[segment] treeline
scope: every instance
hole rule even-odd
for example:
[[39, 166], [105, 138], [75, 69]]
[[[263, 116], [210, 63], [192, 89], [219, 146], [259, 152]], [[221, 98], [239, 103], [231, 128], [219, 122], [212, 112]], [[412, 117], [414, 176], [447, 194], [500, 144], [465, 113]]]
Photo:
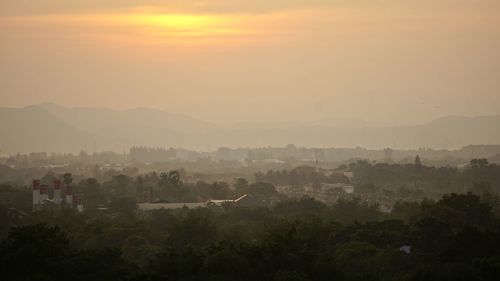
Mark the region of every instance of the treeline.
[[137, 147], [139, 146], [130, 148], [129, 155], [130, 159], [134, 161], [138, 161], [144, 163], [150, 163], [155, 162], [168, 161], [177, 158], [177, 150], [172, 148], [167, 149], [161, 148], [157, 148], [141, 147]]
[[499, 199], [493, 196], [483, 198], [470, 194], [451, 194], [436, 202], [406, 203], [397, 204], [391, 213], [385, 214], [378, 211], [377, 207], [357, 200], [342, 201], [329, 207], [309, 198], [283, 202], [271, 208], [212, 207], [195, 209], [161, 210], [144, 213], [118, 211], [102, 215], [86, 213], [79, 214], [69, 210], [54, 212], [42, 212], [16, 216], [5, 209], [0, 210], [1, 226], [8, 229], [8, 233], [0, 244], [0, 267], [4, 280], [271, 280], [468, 280], [500, 280], [500, 234]]
[[284, 170], [270, 170], [265, 173], [259, 172], [255, 173], [255, 177], [256, 181], [263, 182], [268, 182], [277, 185], [312, 185], [316, 183], [348, 183], [351, 181], [346, 176], [341, 173], [335, 173], [327, 172], [324, 170], [309, 166], [300, 166], [290, 170], [282, 169]]
[[[169, 172], [153, 172], [140, 174], [138, 169], [126, 167], [121, 171], [107, 170], [104, 175], [97, 170], [92, 177], [73, 176], [72, 184], [74, 193], [84, 194], [86, 207], [90, 212], [119, 199], [126, 198], [136, 201], [142, 201], [144, 192], [149, 192], [153, 202], [203, 202], [213, 199], [234, 199], [246, 193], [265, 199], [272, 197], [279, 199], [284, 197], [277, 192], [275, 187], [286, 185], [318, 187], [325, 183], [348, 183], [352, 181], [355, 196], [361, 197], [363, 201], [382, 203], [390, 207], [398, 200], [411, 201], [419, 201], [425, 198], [439, 199], [443, 194], [471, 192], [478, 195], [487, 193], [500, 194], [500, 165], [488, 163], [486, 159], [474, 159], [465, 168], [424, 166], [419, 160], [411, 164], [403, 164], [371, 163], [367, 161], [357, 161], [347, 165], [343, 165], [334, 170], [329, 170], [308, 166], [301, 166], [288, 170], [269, 170], [265, 173], [255, 172], [254, 179], [241, 177], [230, 180], [209, 180], [197, 173], [190, 173], [183, 169], [173, 170]], [[26, 211], [30, 210], [30, 186], [21, 185], [15, 182], [5, 182], [0, 184], [0, 205], [17, 208]], [[42, 183], [51, 186], [54, 179], [61, 178], [63, 174], [48, 172], [41, 178]], [[348, 179], [341, 171], [353, 171], [354, 178]]]
[[[232, 200], [246, 194], [252, 195], [255, 199], [268, 201], [272, 199], [278, 200], [285, 197], [278, 193], [274, 185], [263, 182], [250, 182], [244, 178], [236, 178], [233, 182], [217, 181], [209, 182], [205, 181], [187, 182], [183, 180], [187, 173], [182, 169], [159, 173], [154, 172], [135, 176], [120, 174], [113, 175], [110, 179], [102, 182], [93, 177], [75, 180], [70, 172], [59, 175], [50, 172], [41, 178], [41, 183], [52, 186], [55, 179], [64, 179], [65, 184], [72, 187], [73, 194], [81, 194], [86, 211], [93, 214], [104, 208], [127, 208], [131, 205], [144, 200], [144, 194], [148, 193], [148, 197], [152, 203], [205, 202], [209, 200]], [[14, 183], [6, 182], [0, 184], [0, 206], [11, 208], [25, 212], [30, 212], [32, 208], [31, 186], [22, 186]]]
[[486, 192], [500, 194], [500, 165], [490, 163], [485, 159], [472, 159], [468, 165], [462, 168], [452, 167], [440, 167], [426, 166], [422, 164], [418, 155], [413, 164], [403, 164], [372, 163], [362, 160], [349, 164], [349, 169], [354, 172], [353, 182], [357, 188], [358, 192], [364, 193], [388, 191], [392, 192], [404, 190], [420, 191], [429, 197], [438, 198], [444, 194], [451, 193], [455, 193], [472, 192], [480, 195]]
[[76, 154], [63, 154], [40, 152], [34, 152], [27, 154], [16, 154], [0, 157], [0, 163], [12, 167], [38, 167], [62, 165], [100, 165], [115, 164], [128, 165], [132, 163], [137, 166], [154, 163], [189, 162], [212, 162], [212, 164], [229, 161], [242, 167], [248, 165], [260, 165], [271, 162], [279, 163], [283, 168], [291, 166], [305, 165], [317, 163], [325, 167], [350, 162], [354, 159], [366, 159], [370, 161], [404, 164], [410, 164], [416, 155], [420, 155], [426, 164], [438, 166], [455, 166], [466, 163], [474, 158], [485, 158], [492, 162], [500, 162], [500, 145], [473, 145], [464, 147], [458, 150], [441, 150], [429, 149], [407, 150], [395, 150], [388, 148], [381, 150], [373, 150], [362, 148], [314, 148], [300, 147], [290, 144], [284, 147], [240, 148], [230, 148], [222, 147], [210, 152], [203, 152], [179, 148], [160, 148], [137, 146], [131, 147], [127, 153], [110, 151], [100, 152], [92, 152], [82, 151]]
[[[417, 201], [427, 198], [439, 199], [442, 195], [452, 193], [463, 193], [470, 192], [480, 195], [487, 193], [500, 194], [500, 165], [490, 163], [485, 159], [472, 159], [468, 165], [460, 168], [454, 167], [437, 167], [424, 165], [418, 155], [412, 164], [394, 164], [370, 162], [363, 160], [354, 161], [348, 165], [341, 165], [334, 169], [325, 169], [308, 166], [300, 166], [290, 170], [269, 170], [265, 173], [261, 172], [255, 173], [255, 179], [260, 182], [268, 182], [277, 185], [309, 186], [316, 187], [324, 183], [350, 183], [354, 185], [354, 193], [369, 201], [391, 201], [398, 200]], [[344, 175], [345, 171], [352, 172], [353, 178], [349, 178]]]

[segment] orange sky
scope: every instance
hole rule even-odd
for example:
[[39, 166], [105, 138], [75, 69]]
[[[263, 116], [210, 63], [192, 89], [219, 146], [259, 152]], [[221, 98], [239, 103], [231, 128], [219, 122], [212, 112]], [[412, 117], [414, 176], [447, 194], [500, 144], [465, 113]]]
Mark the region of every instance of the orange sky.
[[381, 124], [418, 123], [440, 116], [454, 114], [472, 115], [500, 114], [500, 1], [479, 1], [452, 0], [434, 1], [355, 1], [326, 0], [266, 1], [221, 0], [207, 1], [115, 1], [77, 0], [73, 1], [53, 0], [25, 1], [3, 0], [0, 8], [0, 106], [21, 106], [42, 102], [53, 102], [71, 106], [94, 106], [115, 108], [154, 107], [215, 122], [292, 122], [298, 120], [359, 119]]

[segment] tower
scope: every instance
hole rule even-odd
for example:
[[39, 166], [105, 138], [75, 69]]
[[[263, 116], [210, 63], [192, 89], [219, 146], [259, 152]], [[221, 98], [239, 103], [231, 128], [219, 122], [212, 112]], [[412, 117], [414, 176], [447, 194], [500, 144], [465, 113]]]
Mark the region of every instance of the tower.
[[83, 212], [84, 208], [84, 194], [82, 193], [77, 193], [75, 196], [76, 208], [78, 212]]
[[143, 203], [151, 203], [151, 190], [149, 189], [143, 191]]
[[54, 192], [53, 195], [53, 202], [58, 206], [60, 205], [62, 200], [61, 195], [61, 180], [57, 179], [53, 181]]
[[32, 184], [33, 194], [33, 209], [34, 211], [39, 209], [40, 205], [40, 180], [33, 180]]
[[65, 201], [66, 205], [71, 208], [73, 207], [73, 200], [72, 189], [70, 185], [66, 186]]
[[49, 199], [48, 189], [48, 185], [44, 184], [43, 183], [40, 187], [40, 203], [43, 204], [43, 202]]

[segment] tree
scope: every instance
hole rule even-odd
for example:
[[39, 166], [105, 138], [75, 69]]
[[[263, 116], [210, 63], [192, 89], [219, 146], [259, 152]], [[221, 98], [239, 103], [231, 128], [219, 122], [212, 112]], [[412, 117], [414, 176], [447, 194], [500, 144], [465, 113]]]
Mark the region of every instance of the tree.
[[63, 274], [69, 270], [66, 264], [69, 250], [69, 242], [65, 233], [61, 232], [58, 227], [50, 227], [44, 224], [37, 224], [28, 226], [13, 228], [6, 241], [3, 242], [0, 249], [0, 267], [4, 280], [64, 280], [67, 275]]
[[413, 218], [414, 218], [420, 213], [421, 207], [419, 203], [415, 202], [404, 202], [397, 201], [394, 205], [390, 215], [391, 215], [392, 218], [402, 220], [406, 222], [408, 222]]
[[415, 167], [420, 168], [422, 167], [422, 163], [419, 155], [416, 155], [414, 163]]
[[225, 182], [213, 182], [215, 183], [211, 184], [209, 189], [210, 193], [209, 193], [211, 198], [209, 199], [227, 199], [229, 194], [230, 194], [230, 190], [228, 184]]
[[95, 211], [98, 207], [98, 205], [104, 203], [106, 198], [102, 192], [100, 184], [95, 178], [88, 178], [81, 181], [80, 182], [77, 187], [77, 190], [85, 194], [86, 204], [86, 208], [85, 206], [86, 211]]
[[252, 270], [252, 265], [247, 258], [242, 255], [242, 254], [235, 246], [224, 243], [220, 243], [209, 246], [207, 249], [203, 265], [203, 271], [205, 276], [204, 280], [222, 281], [245, 280], [256, 280], [252, 277], [257, 274]]
[[264, 197], [268, 199], [268, 198], [273, 197], [278, 195], [278, 193], [275, 188], [273, 184], [269, 183], [259, 182], [251, 184], [247, 189], [246, 192], [253, 195], [257, 197]]
[[484, 159], [472, 159], [470, 162], [470, 166], [474, 168], [482, 168], [487, 167], [489, 163], [488, 160], [483, 158]]
[[425, 217], [430, 217], [444, 223], [449, 227], [455, 230], [460, 230], [467, 225], [481, 229], [488, 229], [494, 225], [494, 219], [491, 207], [487, 204], [482, 202], [479, 196], [469, 193], [467, 194], [456, 194], [446, 195], [439, 201], [435, 204], [424, 208], [422, 216]]
[[145, 267], [154, 257], [154, 251], [153, 249], [146, 239], [140, 236], [136, 235], [132, 235], [127, 238], [123, 243], [122, 248], [122, 257], [128, 261], [133, 262], [141, 267]]
[[372, 194], [377, 192], [378, 190], [378, 189], [375, 185], [371, 183], [366, 183], [368, 184], [364, 184], [356, 185], [354, 191], [356, 192], [354, 193], [367, 194]]
[[[168, 245], [157, 255], [157, 258], [153, 260], [147, 269], [147, 272], [154, 277], [153, 280], [200, 280], [201, 271], [204, 256], [200, 252], [189, 246], [187, 246], [182, 249], [177, 249]], [[147, 280], [151, 279], [145, 278]]]
[[340, 199], [332, 208], [334, 218], [340, 222], [346, 224], [357, 222], [362, 222], [373, 221], [377, 220], [381, 217], [381, 213], [378, 210], [378, 205], [374, 204], [371, 205], [367, 203], [361, 202], [360, 198], [356, 198], [351, 200]]
[[168, 176], [168, 177], [170, 184], [175, 185], [179, 185], [180, 183], [180, 173], [178, 171], [174, 170], [173, 171], [169, 171]]
[[176, 170], [171, 170], [173, 171], [166, 172], [162, 172], [160, 175], [160, 180], [163, 182], [160, 184], [167, 185], [179, 185], [180, 183], [180, 173]]
[[306, 281], [310, 280], [304, 273], [291, 270], [279, 270], [276, 274], [274, 281]]
[[133, 216], [135, 211], [137, 210], [137, 204], [135, 199], [127, 197], [120, 197], [115, 199], [114, 199], [109, 206], [110, 211], [117, 212], [123, 215], [129, 216]]
[[236, 190], [240, 190], [245, 188], [248, 187], [249, 182], [248, 181], [246, 178], [237, 178], [234, 183], [234, 186]]
[[335, 256], [335, 260], [338, 265], [343, 272], [350, 276], [349, 280], [374, 280], [373, 275], [374, 269], [371, 262], [371, 258], [375, 256], [379, 251], [376, 247], [368, 243], [364, 242], [353, 241], [344, 244], [337, 249]]
[[274, 210], [279, 213], [288, 214], [302, 215], [313, 214], [318, 214], [326, 209], [326, 205], [312, 198], [306, 196], [298, 200], [281, 201], [275, 205]]
[[122, 174], [118, 174], [118, 175], [113, 176], [110, 182], [105, 183], [104, 185], [107, 185], [110, 190], [111, 194], [115, 197], [134, 197], [137, 195], [137, 191], [134, 182], [133, 178], [127, 176]]
[[73, 181], [73, 177], [71, 173], [65, 173], [63, 176], [63, 181], [66, 186], [70, 186]]

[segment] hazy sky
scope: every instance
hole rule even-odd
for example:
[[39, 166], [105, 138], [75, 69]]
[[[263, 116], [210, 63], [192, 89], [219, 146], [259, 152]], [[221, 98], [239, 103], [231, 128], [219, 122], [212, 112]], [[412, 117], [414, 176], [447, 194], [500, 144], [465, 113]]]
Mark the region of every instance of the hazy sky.
[[214, 122], [249, 122], [342, 119], [358, 119], [384, 124], [419, 123], [439, 116], [500, 114], [500, 0], [423, 0], [417, 1], [391, 0], [306, 0], [286, 1], [282, 0], [148, 1], [116, 0], [0, 0], [0, 106], [18, 106], [44, 102], [53, 102], [69, 106], [93, 106], [114, 108], [153, 107]]

